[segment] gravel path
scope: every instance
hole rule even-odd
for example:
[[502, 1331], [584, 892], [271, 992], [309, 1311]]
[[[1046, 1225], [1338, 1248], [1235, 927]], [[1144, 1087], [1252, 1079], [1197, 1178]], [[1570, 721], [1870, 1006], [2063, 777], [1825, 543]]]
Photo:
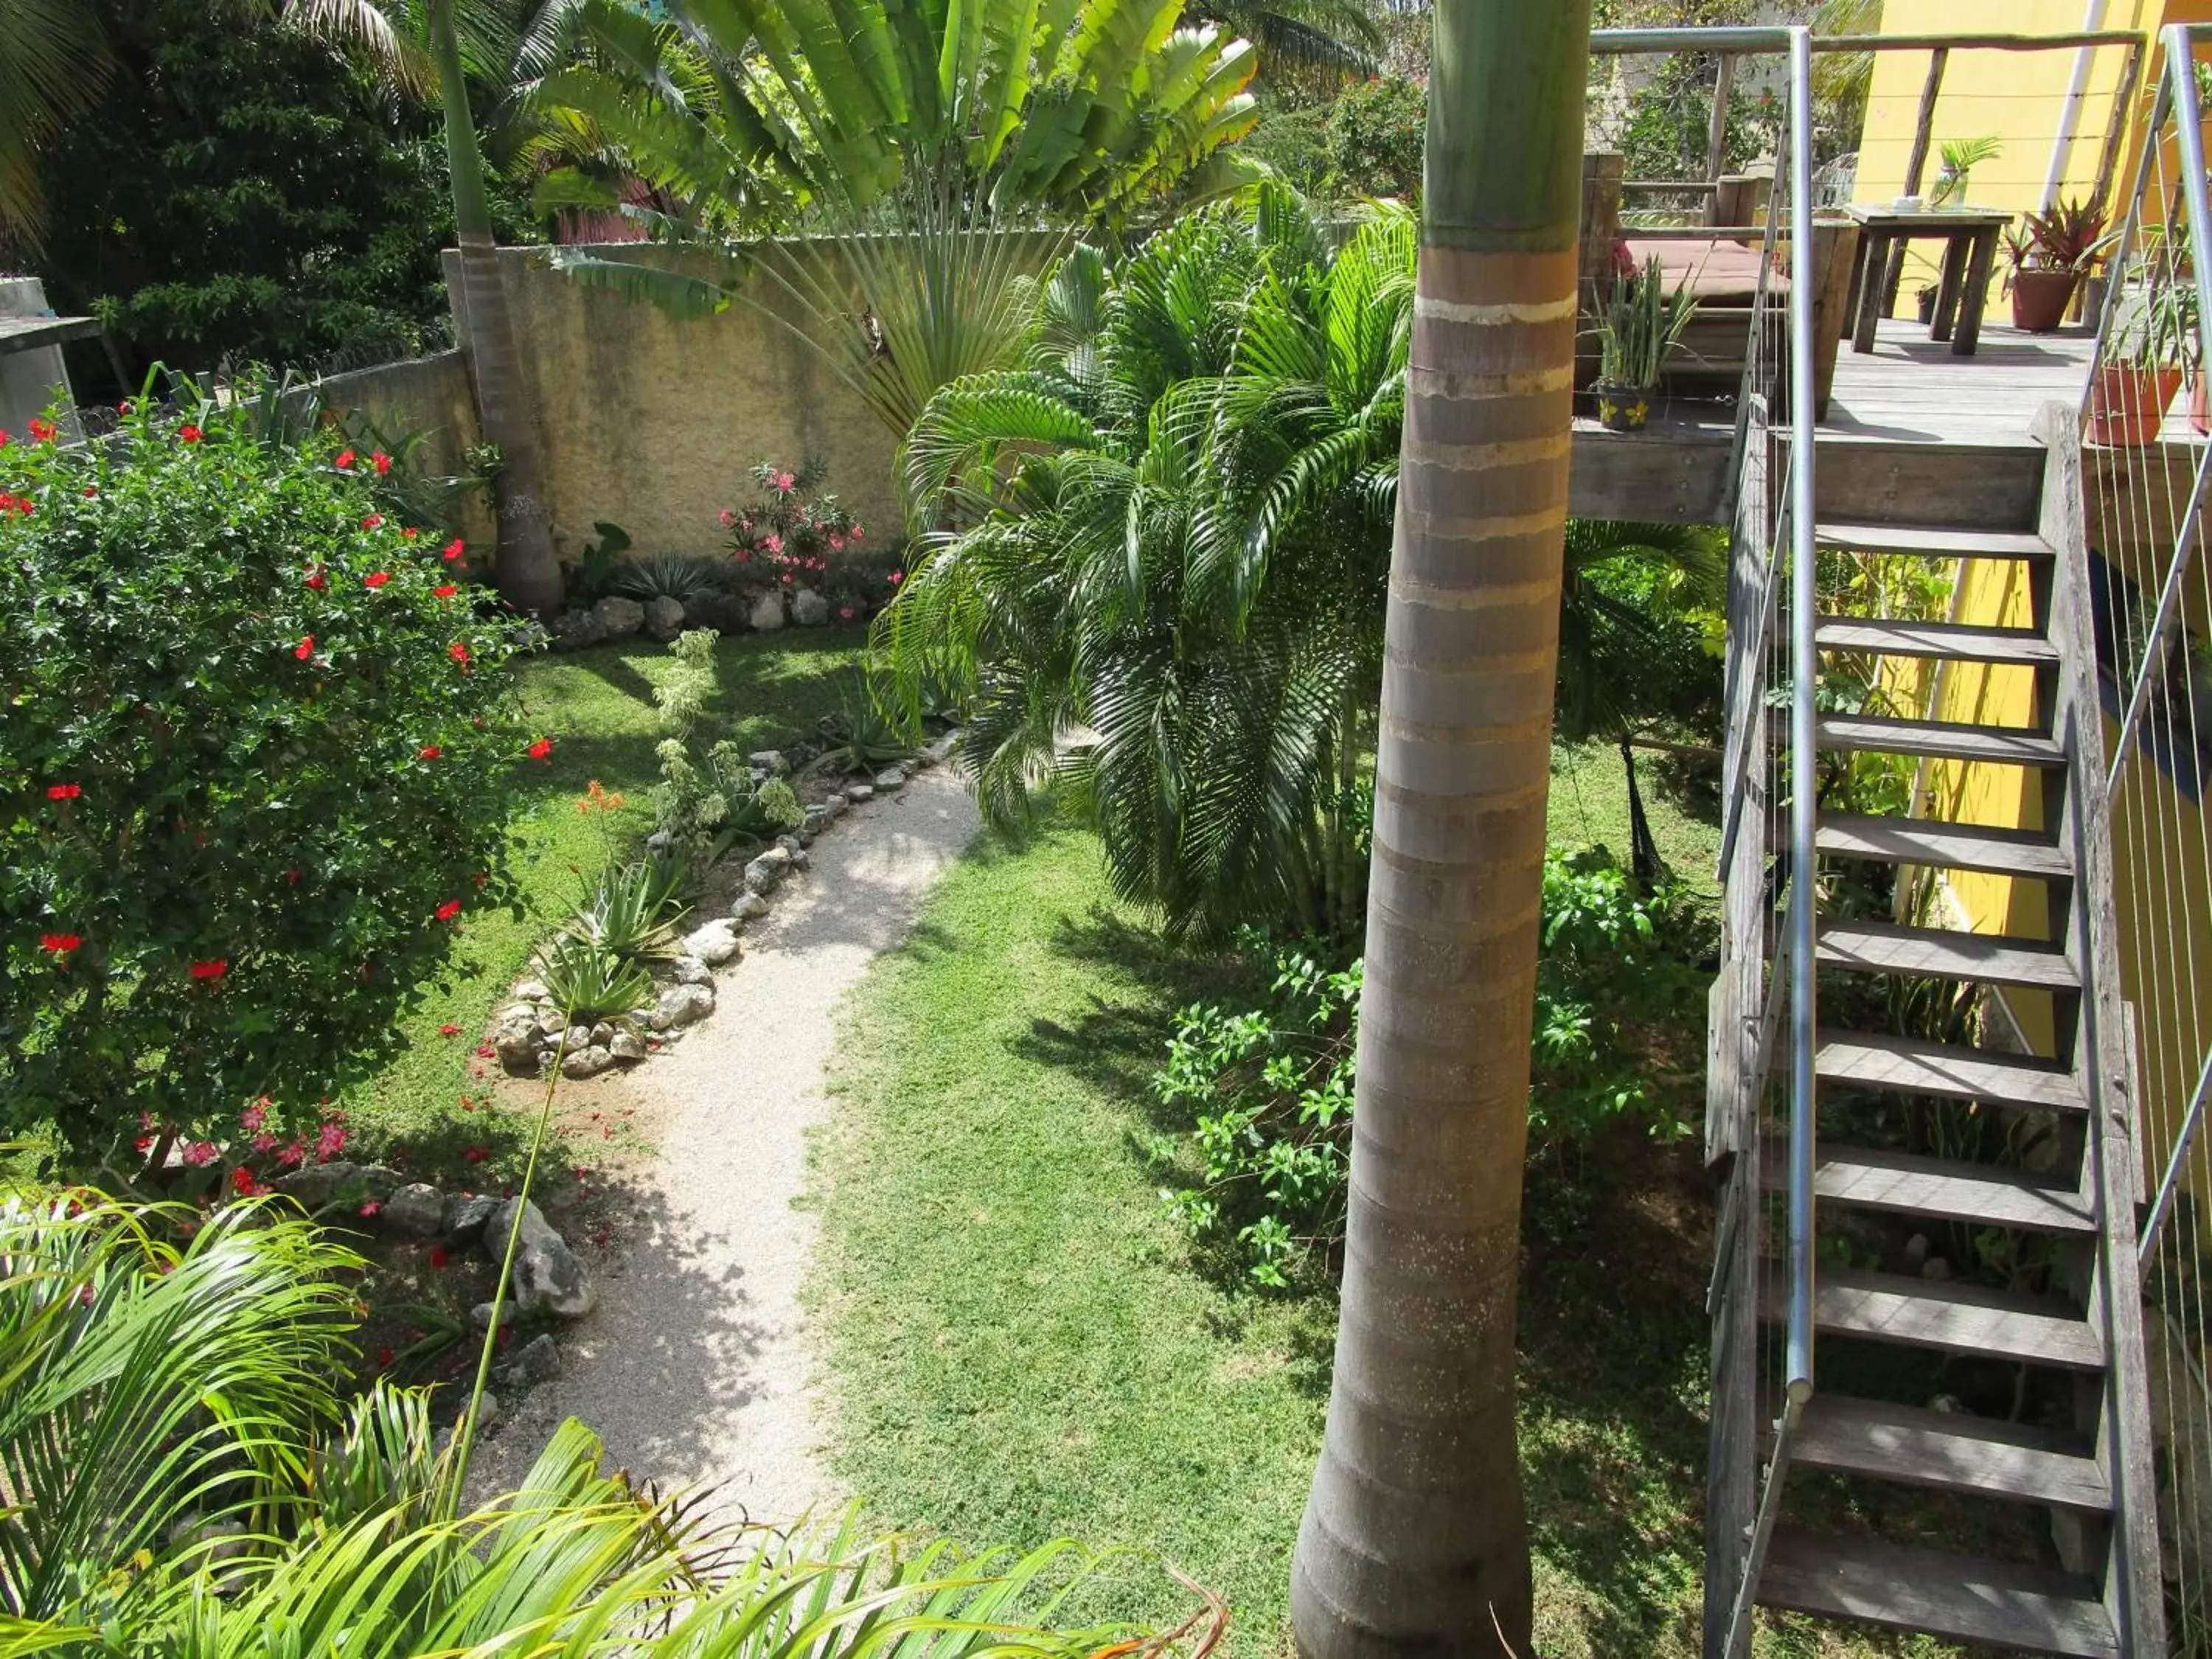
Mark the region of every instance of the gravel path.
[[799, 1294], [817, 1229], [811, 1214], [793, 1206], [805, 1188], [806, 1133], [829, 1110], [823, 1086], [842, 1000], [875, 957], [907, 936], [928, 890], [980, 827], [971, 795], [948, 767], [920, 773], [901, 793], [855, 808], [811, 848], [813, 869], [779, 890], [771, 915], [746, 928], [743, 957], [718, 975], [718, 1010], [674, 1048], [632, 1073], [586, 1085], [593, 1109], [637, 1108], [659, 1150], [625, 1184], [633, 1200], [617, 1260], [602, 1272], [598, 1311], [562, 1334], [562, 1375], [531, 1393], [513, 1418], [478, 1447], [470, 1485], [478, 1497], [516, 1486], [556, 1425], [579, 1416], [603, 1436], [611, 1463], [674, 1487], [710, 1483], [756, 1519], [786, 1520], [841, 1498], [817, 1465], [813, 1358]]

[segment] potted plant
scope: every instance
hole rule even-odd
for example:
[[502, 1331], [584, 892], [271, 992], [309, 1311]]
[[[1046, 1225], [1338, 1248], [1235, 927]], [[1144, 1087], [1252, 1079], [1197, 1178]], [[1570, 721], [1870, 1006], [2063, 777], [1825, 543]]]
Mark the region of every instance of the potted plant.
[[1931, 209], [1966, 206], [1972, 168], [1981, 162], [1995, 159], [2002, 151], [2001, 143], [1992, 135], [1969, 139], [1945, 141], [1940, 147], [1941, 167], [1929, 198]]
[[2119, 299], [2121, 314], [2091, 388], [2087, 434], [2093, 442], [2114, 447], [2139, 447], [2156, 441], [2168, 407], [2186, 375], [2201, 380], [2194, 283], [2185, 275], [2155, 267]]
[[2058, 329], [2079, 284], [2111, 241], [2105, 230], [2105, 214], [2089, 201], [2061, 201], [2045, 213], [2025, 215], [2022, 231], [2006, 233], [2010, 266], [2008, 277], [2014, 325], [2026, 332], [2049, 333]]
[[1639, 430], [1644, 424], [1668, 356], [1682, 338], [1697, 307], [1686, 277], [1668, 294], [1661, 263], [1655, 254], [1641, 269], [1617, 279], [1610, 297], [1596, 314], [1595, 330], [1600, 343], [1600, 371], [1593, 388], [1601, 422], [1608, 430]]

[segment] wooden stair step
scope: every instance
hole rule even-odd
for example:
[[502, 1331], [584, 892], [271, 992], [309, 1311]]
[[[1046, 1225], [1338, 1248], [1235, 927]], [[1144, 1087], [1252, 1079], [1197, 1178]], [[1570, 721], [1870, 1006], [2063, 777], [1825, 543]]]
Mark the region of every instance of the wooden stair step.
[[[1814, 1191], [1819, 1200], [1918, 1218], [2072, 1235], [2094, 1232], [2094, 1214], [2077, 1192], [2039, 1180], [2029, 1172], [1871, 1149], [1820, 1145], [1815, 1147]], [[1787, 1190], [1788, 1171], [1785, 1149], [1770, 1144], [1761, 1176], [1769, 1191]]]
[[1876, 861], [1975, 871], [2052, 879], [2067, 878], [2071, 873], [2068, 855], [2042, 832], [1925, 819], [1869, 815], [1823, 814], [1816, 825], [1816, 850], [1824, 854]]
[[1912, 555], [1937, 557], [2004, 560], [2042, 560], [2056, 558], [2055, 550], [2041, 535], [2032, 532], [2008, 532], [1975, 529], [1939, 528], [1888, 524], [1827, 522], [1815, 526], [1815, 538], [1819, 546], [1832, 550], [1869, 553]]
[[1823, 750], [1889, 753], [1937, 758], [2046, 768], [2064, 767], [2067, 759], [2061, 745], [2051, 738], [2022, 729], [1859, 715], [1820, 717], [1815, 726], [1816, 745]]
[[1821, 927], [1817, 946], [1817, 961], [1825, 965], [1893, 975], [1922, 975], [2046, 990], [2073, 990], [2079, 985], [2075, 970], [2063, 951], [2055, 946], [2012, 937], [1873, 922], [1829, 923]]
[[[2102, 1338], [2085, 1319], [2062, 1302], [1948, 1280], [1930, 1280], [1820, 1264], [1815, 1267], [1814, 1314], [1817, 1333], [2082, 1371], [2100, 1371], [2106, 1364]], [[1787, 1273], [1784, 1263], [1771, 1260], [1761, 1274], [1763, 1316], [1781, 1319], [1787, 1312]]]
[[1792, 1466], [1906, 1485], [2103, 1514], [2112, 1510], [2111, 1485], [2096, 1462], [2089, 1437], [1970, 1415], [1823, 1393], [1808, 1401], [1793, 1438]]
[[1912, 658], [2036, 665], [2056, 665], [2059, 659], [2057, 647], [2033, 629], [1997, 628], [1932, 621], [1905, 621], [1844, 617], [1816, 617], [1816, 645], [1819, 648]]
[[1815, 1074], [1821, 1082], [1874, 1091], [1970, 1099], [2038, 1109], [2079, 1112], [2086, 1108], [2075, 1077], [2057, 1061], [1948, 1045], [1924, 1040], [1881, 1034], [1839, 1030], [1823, 1033], [1815, 1054]]
[[2091, 1580], [2043, 1568], [1914, 1549], [1870, 1539], [1828, 1534], [1784, 1523], [1773, 1534], [1757, 1595], [1762, 1605], [1833, 1618], [1843, 1618], [1999, 1649], [2079, 1659], [2118, 1659], [2122, 1648]]

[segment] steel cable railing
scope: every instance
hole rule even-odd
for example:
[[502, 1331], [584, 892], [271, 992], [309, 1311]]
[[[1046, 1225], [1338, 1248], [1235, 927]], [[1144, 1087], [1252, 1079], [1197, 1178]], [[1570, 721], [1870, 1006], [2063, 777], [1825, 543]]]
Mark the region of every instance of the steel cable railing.
[[2207, 1279], [2212, 1276], [2212, 1150], [2203, 1132], [2212, 1082], [2212, 837], [2204, 798], [2212, 768], [2212, 577], [2201, 554], [2212, 452], [2205, 386], [2212, 342], [2212, 234], [2197, 68], [2208, 31], [2177, 25], [2163, 32], [2165, 62], [2142, 135], [2125, 219], [2112, 255], [2093, 370], [2083, 406], [2084, 477], [2100, 699], [2112, 726], [2106, 793], [2112, 825], [2116, 946], [2131, 1018], [2137, 1190], [2107, 1195], [2112, 1204], [2142, 1203], [2137, 1249], [2143, 1284], [2144, 1357], [2159, 1482], [2159, 1527], [2172, 1652], [2212, 1655], [2212, 1395], [2206, 1384]]

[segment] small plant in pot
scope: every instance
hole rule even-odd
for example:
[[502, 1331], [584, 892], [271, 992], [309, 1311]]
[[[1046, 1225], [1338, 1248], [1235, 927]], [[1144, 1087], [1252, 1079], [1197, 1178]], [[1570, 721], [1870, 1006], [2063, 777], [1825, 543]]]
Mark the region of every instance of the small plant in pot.
[[2185, 273], [2153, 266], [2148, 276], [2135, 283], [2119, 298], [2120, 314], [2091, 387], [2087, 434], [2093, 443], [2115, 447], [2141, 447], [2157, 441], [2167, 410], [2185, 377], [2202, 381], [2194, 283]]
[[1995, 136], [1984, 136], [1969, 139], [1945, 141], [1940, 147], [1940, 168], [1929, 196], [1929, 206], [1934, 209], [1963, 209], [1966, 204], [1972, 169], [1979, 163], [1996, 159], [2002, 152], [2002, 145]]
[[1668, 294], [1660, 261], [1653, 255], [1639, 270], [1620, 278], [1610, 298], [1596, 314], [1595, 331], [1600, 343], [1600, 371], [1593, 389], [1601, 423], [1609, 430], [1633, 432], [1644, 425], [1668, 355], [1681, 340], [1696, 311], [1696, 301], [1685, 280]]
[[2059, 328], [2077, 288], [2110, 243], [2103, 212], [2089, 201], [2062, 201], [2045, 213], [2026, 215], [2021, 232], [2008, 232], [2006, 239], [2011, 270], [2008, 277], [2014, 326], [2027, 332], [2048, 333]]

